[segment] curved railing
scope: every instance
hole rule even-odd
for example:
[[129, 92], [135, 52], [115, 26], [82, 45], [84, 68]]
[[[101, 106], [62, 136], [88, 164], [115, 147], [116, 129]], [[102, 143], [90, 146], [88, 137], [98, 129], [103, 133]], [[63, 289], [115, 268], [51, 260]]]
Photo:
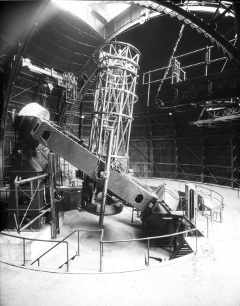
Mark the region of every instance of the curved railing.
[[[103, 235], [103, 229], [95, 230], [83, 230], [79, 229], [81, 230], [76, 230], [71, 233], [62, 240], [56, 245], [51, 248], [41, 255], [30, 264], [33, 265], [37, 260], [39, 266], [40, 259], [48, 253], [54, 248], [58, 246], [60, 243], [65, 242], [66, 242], [65, 240], [67, 239], [75, 233], [77, 232], [78, 233], [78, 237], [77, 242], [78, 240], [77, 246], [78, 244], [77, 254], [79, 257], [80, 253], [80, 249], [79, 236], [79, 232], [84, 231], [84, 232], [89, 231], [87, 232], [101, 231], [101, 238], [99, 239], [102, 239]], [[67, 246], [67, 261], [65, 263], [67, 266], [67, 271], [69, 271], [69, 249]]]
[[[53, 240], [41, 239], [33, 238], [21, 237], [1, 232], [0, 234], [6, 236], [16, 238], [23, 240], [23, 264], [21, 265], [25, 266], [26, 262], [26, 240], [32, 241], [47, 242], [56, 242], [57, 244], [47, 251], [44, 255], [57, 246], [61, 243], [66, 243], [67, 249], [67, 262], [68, 260], [68, 255], [69, 251], [68, 242], [64, 241], [66, 239], [62, 240]], [[41, 255], [40, 258], [42, 257]], [[38, 260], [37, 258], [36, 261]]]
[[59, 241], [53, 240], [44, 240], [32, 238], [21, 237], [8, 234], [4, 233], [0, 233], [1, 235], [10, 236], [8, 237], [18, 238], [23, 240], [23, 266], [27, 265], [26, 264], [26, 246], [25, 241], [28, 240], [32, 241], [49, 242], [56, 242], [57, 244], [45, 252], [32, 262], [31, 265], [38, 261], [38, 266], [40, 266], [40, 259], [55, 248], [62, 243], [66, 243], [66, 262], [62, 265], [66, 264], [67, 268], [66, 272], [69, 271], [69, 243], [65, 240], [74, 234], [74, 233], [78, 232], [77, 254], [75, 255], [80, 255], [80, 251], [79, 234], [80, 231], [101, 231], [100, 240], [99, 239], [100, 247], [100, 267], [99, 272], [103, 272], [103, 264], [104, 248], [104, 244], [113, 244], [125, 242], [127, 243], [135, 241], [147, 241], [147, 260], [145, 264], [148, 268], [149, 264], [150, 252], [150, 241], [156, 239], [161, 239], [171, 237], [173, 237], [172, 242], [175, 237], [179, 235], [184, 235], [188, 233], [196, 231], [196, 248], [195, 253], [197, 253], [197, 248], [198, 228], [187, 230], [166, 235], [150, 237], [141, 238], [137, 238], [126, 240], [120, 240], [104, 241], [103, 239], [104, 229], [94, 230], [85, 230], [87, 229], [81, 230], [81, 229], [73, 231], [73, 232], [63, 239]]
[[[224, 203], [223, 196], [217, 192], [205, 187], [198, 185], [195, 184], [196, 189], [201, 192], [202, 192], [202, 195], [208, 196], [212, 199], [216, 199], [221, 205], [223, 209], [224, 206]], [[205, 193], [204, 191], [201, 191], [201, 189], [209, 191], [207, 192], [209, 193]]]
[[166, 235], [149, 237], [141, 238], [130, 239], [124, 240], [118, 240], [106, 241], [100, 240], [100, 272], [103, 272], [103, 264], [104, 248], [104, 244], [108, 244], [125, 243], [130, 243], [134, 241], [138, 241], [136, 242], [143, 241], [147, 241], [147, 257], [146, 266], [149, 267], [150, 251], [150, 241], [156, 239], [161, 239], [171, 237], [173, 237], [172, 241], [176, 236], [181, 235], [183, 235], [188, 233], [196, 231], [196, 248], [195, 253], [197, 253], [197, 242], [198, 234], [197, 236], [198, 230], [199, 229], [195, 228], [193, 229], [187, 230], [180, 232], [175, 233]]
[[177, 200], [180, 200], [180, 198], [175, 195], [171, 190], [167, 189], [165, 189], [166, 194], [167, 193]]

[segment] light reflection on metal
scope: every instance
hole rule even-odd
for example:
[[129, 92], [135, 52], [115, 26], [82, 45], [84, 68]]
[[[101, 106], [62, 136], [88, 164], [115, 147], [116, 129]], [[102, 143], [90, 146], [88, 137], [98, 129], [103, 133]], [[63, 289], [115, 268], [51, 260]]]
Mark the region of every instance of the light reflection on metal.
[[94, 100], [94, 107], [90, 139], [90, 151], [105, 159], [107, 151], [107, 145], [109, 137], [109, 133], [106, 128], [114, 128], [112, 151], [112, 157], [120, 162], [123, 168], [128, 168], [128, 160], [129, 142], [131, 129], [133, 110], [133, 106], [138, 98], [135, 92], [138, 76], [139, 65], [138, 65], [140, 54], [136, 48], [128, 44], [120, 42], [112, 42], [102, 46], [97, 55], [98, 59], [97, 65], [98, 65], [97, 79]]
[[225, 122], [235, 120], [240, 118], [240, 108], [238, 107], [234, 108], [233, 106], [233, 108], [219, 109], [208, 111], [209, 118], [207, 119], [200, 120], [193, 122], [189, 122], [190, 125], [196, 125], [200, 127], [205, 124], [208, 125], [219, 122]]

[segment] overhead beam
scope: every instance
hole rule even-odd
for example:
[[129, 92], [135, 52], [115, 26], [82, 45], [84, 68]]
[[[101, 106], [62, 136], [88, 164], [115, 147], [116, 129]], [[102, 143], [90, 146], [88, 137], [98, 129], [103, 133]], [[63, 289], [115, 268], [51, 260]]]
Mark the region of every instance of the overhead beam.
[[179, 6], [167, 1], [132, 1], [137, 5], [151, 9], [160, 13], [163, 13], [179, 20], [190, 26], [194, 29], [196, 29], [198, 33], [202, 33], [214, 43], [216, 43], [218, 47], [221, 47], [224, 53], [228, 55], [230, 60], [237, 66], [239, 62], [238, 57], [238, 51], [236, 47], [235, 47], [223, 36], [210, 25], [191, 13], [183, 9]]
[[[225, 10], [224, 12], [220, 14], [220, 12], [218, 16], [217, 14], [209, 24], [212, 25], [214, 23], [215, 23], [223, 17], [224, 17], [226, 13], [230, 11], [232, 9], [232, 5], [229, 5]], [[218, 9], [217, 10], [218, 12]]]
[[225, 116], [213, 118], [201, 120], [196, 121], [192, 122], [189, 122], [190, 125], [196, 125], [209, 124], [220, 121], [227, 121], [234, 120], [240, 118], [240, 113], [237, 113], [239, 114]]

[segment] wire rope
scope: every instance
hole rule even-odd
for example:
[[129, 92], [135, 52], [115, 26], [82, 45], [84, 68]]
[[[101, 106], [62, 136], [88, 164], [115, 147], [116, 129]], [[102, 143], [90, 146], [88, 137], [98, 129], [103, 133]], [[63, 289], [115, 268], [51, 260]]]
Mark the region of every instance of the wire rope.
[[181, 27], [179, 34], [178, 40], [177, 41], [174, 47], [173, 52], [169, 60], [169, 63], [166, 70], [164, 74], [164, 76], [158, 88], [157, 94], [155, 100], [155, 104], [157, 100], [157, 98], [158, 96], [164, 81], [165, 80], [171, 66], [172, 62], [172, 60], [173, 58], [179, 43], [181, 39], [183, 30], [185, 26], [184, 23]]
[[25, 92], [29, 90], [35, 86], [37, 86], [36, 82], [35, 84], [26, 89], [15, 95], [10, 97], [10, 100], [14, 98], [19, 95], [20, 95]]

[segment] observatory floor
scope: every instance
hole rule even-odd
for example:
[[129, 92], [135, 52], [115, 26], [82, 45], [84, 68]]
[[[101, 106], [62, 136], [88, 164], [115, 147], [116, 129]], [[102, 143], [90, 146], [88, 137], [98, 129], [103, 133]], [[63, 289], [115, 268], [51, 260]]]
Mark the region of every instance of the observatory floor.
[[[167, 306], [177, 305], [182, 306], [190, 305], [197, 306], [208, 306], [212, 305], [225, 306], [240, 306], [240, 263], [239, 259], [240, 247], [240, 203], [238, 191], [225, 188], [215, 190], [219, 192], [224, 196], [225, 209], [223, 223], [210, 223], [209, 238], [199, 239], [198, 252], [195, 256], [186, 256], [184, 260], [174, 260], [165, 265], [161, 263], [152, 267], [137, 271], [125, 273], [71, 273], [51, 273], [40, 270], [31, 270], [4, 263], [0, 263], [0, 306], [9, 306], [32, 305], [37, 306], [44, 305], [59, 306], [78, 305], [119, 306], [126, 305], [137, 306], [146, 304], [154, 306], [160, 305]], [[110, 228], [116, 232], [117, 239], [133, 235], [133, 227], [135, 235], [143, 235], [139, 218], [134, 218], [134, 224], [131, 223], [131, 211], [125, 211], [124, 214], [104, 218], [106, 232]], [[99, 228], [98, 217], [74, 210], [65, 214], [65, 224], [62, 228], [61, 235], [68, 234], [76, 228], [84, 228], [88, 230], [94, 227]], [[81, 238], [80, 252], [91, 252], [96, 246], [96, 237], [85, 233]], [[131, 254], [135, 254], [134, 260], [139, 257], [142, 263], [143, 253], [139, 256], [134, 245], [129, 244], [112, 250], [117, 254], [121, 254], [118, 259], [129, 249]], [[104, 269], [108, 270], [117, 263], [110, 263], [108, 256], [111, 252], [110, 246], [104, 257]], [[116, 218], [123, 218], [118, 222]], [[110, 232], [108, 238], [112, 239]], [[124, 218], [125, 212], [128, 217]]]
[[[78, 250], [78, 234], [77, 232], [67, 239], [69, 246], [69, 258], [74, 258], [69, 263], [69, 269], [71, 273], [80, 272], [98, 272], [100, 268], [100, 239], [101, 233], [100, 229], [104, 230], [103, 240], [107, 241], [128, 240], [147, 237], [147, 233], [140, 220], [134, 211], [133, 223], [131, 222], [132, 216], [132, 208], [125, 206], [120, 214], [112, 216], [104, 216], [104, 225], [99, 225], [99, 216], [94, 215], [84, 211], [72, 210], [64, 213], [64, 222], [60, 229], [60, 233], [57, 237], [57, 240], [61, 240], [76, 230], [81, 230], [79, 233], [79, 256], [75, 256]], [[124, 242], [117, 242], [109, 244], [104, 244], [103, 249], [104, 253], [103, 260], [103, 272], [118, 272], [138, 270], [146, 268], [145, 261], [147, 254], [147, 241], [128, 241]], [[66, 262], [66, 249], [65, 245], [61, 245], [41, 259], [41, 266], [43, 267], [56, 269]], [[169, 256], [169, 252], [159, 248], [150, 248], [150, 256], [155, 258], [150, 258], [150, 266], [159, 266], [160, 262], [168, 260]], [[66, 265], [63, 265], [60, 271], [66, 271]], [[45, 250], [50, 249], [49, 245], [46, 245]], [[43, 248], [40, 254], [44, 252]]]

